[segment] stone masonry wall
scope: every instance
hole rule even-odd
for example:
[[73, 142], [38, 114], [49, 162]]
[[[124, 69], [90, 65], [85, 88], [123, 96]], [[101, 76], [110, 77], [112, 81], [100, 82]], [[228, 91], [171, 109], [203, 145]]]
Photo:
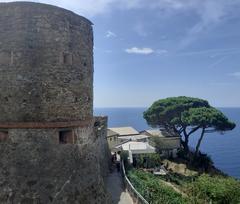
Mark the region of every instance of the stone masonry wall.
[[95, 124], [94, 124], [96, 139], [96, 144], [97, 148], [95, 150], [97, 156], [98, 154], [99, 164], [100, 162], [101, 173], [103, 177], [107, 176], [109, 172], [109, 170], [111, 163], [111, 154], [108, 146], [107, 139], [107, 126], [108, 118], [106, 117], [95, 117]]
[[7, 140], [0, 142], [0, 153], [1, 157], [0, 164], [0, 203], [3, 204], [46, 204], [50, 203], [63, 204], [96, 204], [101, 204], [108, 203], [108, 196], [104, 189], [102, 174], [103, 169], [100, 166], [99, 160], [104, 161], [99, 155], [98, 149], [100, 144], [96, 139], [92, 126], [80, 129], [78, 128], [74, 129], [80, 144], [58, 144], [56, 139], [58, 134], [58, 129], [52, 129], [39, 130], [33, 129], [17, 129], [9, 130], [9, 136]]
[[1, 103], [0, 108], [0, 122], [22, 122], [65, 121], [84, 120], [92, 117], [93, 95], [93, 39], [92, 26], [91, 22], [84, 18], [64, 9], [53, 6], [42, 4], [26, 2], [15, 2], [13, 3], [0, 3], [0, 99]]
[[[24, 2], [16, 2], [12, 3], [0, 3], [0, 128], [0, 155], [0, 204], [101, 204], [110, 203], [104, 187], [103, 177], [107, 171], [107, 152], [105, 135], [107, 122], [106, 118], [99, 118], [97, 123], [93, 123], [93, 35], [91, 22], [84, 18], [64, 9], [43, 4]], [[68, 138], [61, 133], [67, 131]], [[66, 142], [70, 144], [61, 144]]]

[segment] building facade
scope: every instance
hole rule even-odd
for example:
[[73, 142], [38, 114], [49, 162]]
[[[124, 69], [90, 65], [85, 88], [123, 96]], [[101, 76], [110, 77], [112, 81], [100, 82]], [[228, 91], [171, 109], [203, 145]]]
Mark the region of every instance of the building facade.
[[[140, 133], [146, 135], [147, 135], [153, 139], [151, 140], [157, 139], [159, 147], [158, 148], [161, 152], [161, 156], [168, 157], [177, 157], [177, 153], [180, 148], [181, 144], [180, 141], [180, 137], [176, 135], [175, 136], [171, 135], [165, 131], [164, 130], [156, 129], [152, 129], [150, 130], [145, 130]], [[153, 143], [154, 145], [154, 142], [150, 142]]]

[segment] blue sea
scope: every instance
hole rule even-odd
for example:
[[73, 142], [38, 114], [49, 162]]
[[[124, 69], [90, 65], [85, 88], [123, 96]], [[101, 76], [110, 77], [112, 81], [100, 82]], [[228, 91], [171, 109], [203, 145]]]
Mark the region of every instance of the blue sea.
[[[204, 152], [211, 156], [211, 157], [214, 162], [215, 166], [221, 170], [229, 175], [240, 179], [240, 108], [219, 108], [225, 115], [237, 124], [236, 128], [234, 130], [227, 132], [223, 134], [217, 133], [212, 133], [206, 134], [202, 142], [200, 149]], [[140, 131], [151, 128], [147, 124], [143, 118], [143, 113], [147, 108], [94, 108], [95, 115], [106, 115], [109, 117], [108, 126], [112, 127], [131, 126]], [[194, 135], [190, 141], [190, 145], [194, 147], [198, 138], [198, 135]]]

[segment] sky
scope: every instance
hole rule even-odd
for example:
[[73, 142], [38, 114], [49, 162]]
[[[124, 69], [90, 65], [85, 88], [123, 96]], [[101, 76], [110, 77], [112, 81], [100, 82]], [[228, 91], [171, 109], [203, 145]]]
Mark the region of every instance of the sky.
[[[189, 96], [202, 98], [208, 100], [211, 105], [218, 107], [240, 107], [240, 6], [240, 0], [70, 0], [42, 0], [34, 2], [46, 3], [59, 6], [70, 10], [93, 21], [94, 37], [94, 107], [149, 107], [155, 100], [175, 96]], [[10, 2], [1, 0], [0, 2]]]

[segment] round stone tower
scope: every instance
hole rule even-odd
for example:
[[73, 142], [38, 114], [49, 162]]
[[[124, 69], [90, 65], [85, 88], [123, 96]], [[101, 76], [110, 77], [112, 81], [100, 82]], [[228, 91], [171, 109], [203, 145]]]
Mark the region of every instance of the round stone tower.
[[24, 204], [45, 204], [104, 203], [108, 201], [104, 188], [100, 163], [104, 163], [104, 159], [97, 154], [104, 154], [99, 150], [104, 147], [98, 144], [106, 143], [102, 136], [106, 131], [106, 125], [101, 129], [93, 117], [93, 35], [91, 22], [85, 18], [64, 9], [44, 4], [25, 2], [15, 2], [13, 3], [0, 3], [0, 143], [0, 204], [9, 204], [15, 203]]
[[42, 4], [30, 3], [14, 3], [0, 3], [0, 25], [1, 29], [0, 34], [0, 95], [0, 123], [27, 122], [59, 122], [80, 121], [92, 118], [93, 84], [93, 36], [91, 22], [85, 18], [77, 15], [72, 12], [52, 6]]

